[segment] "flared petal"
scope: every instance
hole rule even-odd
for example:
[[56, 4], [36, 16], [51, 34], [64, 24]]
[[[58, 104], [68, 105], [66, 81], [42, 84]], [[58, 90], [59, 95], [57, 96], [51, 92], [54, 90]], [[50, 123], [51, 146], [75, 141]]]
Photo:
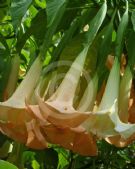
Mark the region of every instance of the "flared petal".
[[60, 128], [53, 126], [49, 126], [44, 128], [44, 131], [46, 135], [47, 140], [52, 143], [61, 145], [62, 146], [65, 148], [72, 150], [74, 152], [78, 153], [82, 155], [89, 156], [96, 156], [97, 154], [97, 149], [96, 142], [92, 135], [85, 133], [85, 129], [84, 131], [81, 127], [73, 128]]
[[97, 14], [91, 22], [91, 29], [89, 29], [85, 35], [84, 45], [81, 51], [72, 64], [61, 83], [55, 92], [47, 101], [41, 100], [39, 95], [39, 105], [45, 119], [53, 124], [58, 126], [69, 127], [75, 127], [79, 125], [85, 120], [89, 117], [88, 116], [89, 112], [83, 112], [75, 110], [73, 103], [75, 97], [75, 93], [82, 73], [87, 56], [88, 51], [105, 17], [107, 8], [106, 2], [105, 2], [100, 9]]
[[[119, 104], [119, 115], [121, 122], [120, 120], [121, 128], [121, 129], [118, 128], [123, 134], [122, 133], [116, 136], [106, 138], [106, 141], [118, 147], [124, 147], [128, 145], [134, 141], [135, 139], [135, 129], [134, 120], [135, 118], [134, 114], [135, 110], [134, 103], [134, 88], [132, 84], [132, 75], [129, 66], [126, 67], [125, 73], [121, 81], [120, 87]], [[122, 123], [121, 121], [125, 122], [126, 123]], [[126, 135], [127, 137], [124, 136]]]
[[135, 134], [132, 135], [127, 139], [122, 138], [120, 135], [109, 137], [105, 138], [106, 141], [111, 144], [116, 146], [117, 147], [125, 147], [132, 143], [135, 139]]
[[76, 127], [76, 126], [80, 125], [83, 121], [87, 119], [88, 117], [89, 112], [78, 111], [74, 109], [73, 104], [74, 97], [77, 86], [81, 75], [86, 57], [87, 56], [88, 48], [85, 48], [78, 56], [75, 60], [71, 66], [71, 67], [65, 76], [62, 82], [54, 94], [46, 101], [39, 96], [41, 95], [37, 95], [37, 98], [39, 106], [41, 110], [42, 116], [48, 121], [55, 125], [62, 126]]
[[[28, 108], [35, 117], [37, 117], [37, 121], [39, 122], [40, 130], [40, 131], [43, 135], [43, 136], [47, 141], [48, 142], [53, 144], [57, 144], [65, 148], [73, 151], [82, 155], [88, 156], [92, 156], [97, 155], [97, 150], [96, 141], [93, 136], [92, 134], [86, 132], [85, 129], [80, 126], [74, 128], [70, 127], [67, 127], [58, 125], [56, 126], [52, 124], [43, 117], [41, 111], [40, 107], [35, 105], [34, 106], [30, 105], [28, 105]], [[35, 129], [32, 130], [35, 131]]]
[[31, 121], [26, 123], [27, 133], [28, 131], [28, 136], [26, 145], [32, 148], [40, 149], [47, 148], [48, 145], [46, 139], [42, 133], [40, 129], [40, 125], [37, 121], [37, 120], [34, 119], [32, 120]]
[[39, 99], [39, 105], [41, 110], [42, 116], [50, 122], [55, 125], [62, 126], [60, 127], [64, 126], [75, 127], [79, 125], [88, 118], [89, 114], [89, 112], [82, 113], [75, 110], [73, 108], [69, 109], [68, 110], [66, 113], [62, 113], [62, 112], [57, 110], [57, 109], [52, 107], [45, 102], [43, 100]]
[[0, 102], [0, 127], [4, 134], [5, 134], [11, 138], [20, 142], [25, 143], [26, 143], [28, 135], [27, 129], [26, 127], [26, 123], [32, 120], [34, 116], [31, 116], [25, 104], [25, 100], [30, 100], [31, 97], [39, 79], [42, 67], [42, 62], [41, 64], [40, 58], [37, 58], [31, 67], [26, 76], [14, 93], [8, 100], [4, 102]]
[[[106, 86], [103, 96], [99, 105], [99, 106], [96, 111], [91, 113], [88, 119], [82, 124], [85, 129], [86, 127], [86, 130], [92, 132], [98, 136], [104, 138], [115, 135], [118, 135], [117, 131], [115, 131], [115, 125], [111, 119], [111, 115], [115, 113], [117, 117], [118, 106], [117, 105], [118, 98], [119, 82], [119, 64], [117, 59], [115, 59], [115, 61], [110, 73]], [[113, 85], [113, 90], [111, 86], [114, 80], [114, 76], [115, 78], [115, 82]]]

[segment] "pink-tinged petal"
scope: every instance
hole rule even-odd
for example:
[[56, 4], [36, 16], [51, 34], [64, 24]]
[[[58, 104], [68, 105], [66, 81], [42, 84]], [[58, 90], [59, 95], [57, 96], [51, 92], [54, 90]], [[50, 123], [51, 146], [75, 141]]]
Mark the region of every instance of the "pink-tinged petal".
[[40, 110], [39, 105], [27, 105], [29, 104], [26, 105], [29, 112], [34, 118], [36, 118], [41, 121], [45, 123], [47, 123], [46, 119], [45, 119]]
[[122, 138], [120, 135], [115, 136], [106, 138], [105, 140], [109, 143], [116, 146], [117, 147], [125, 147], [132, 143], [134, 140], [135, 142], [135, 134], [134, 134], [127, 139]]
[[[44, 116], [44, 115], [42, 112], [41, 105], [28, 105], [27, 103], [27, 109], [31, 115], [35, 115], [33, 117], [37, 118], [38, 126], [34, 127], [32, 123], [36, 124], [33, 120], [33, 122], [27, 124], [27, 127], [29, 135], [28, 137], [27, 144], [28, 146], [35, 140], [40, 138], [41, 145], [43, 145], [42, 143], [46, 138], [47, 142], [49, 142], [55, 144], [57, 144], [63, 147], [71, 150], [78, 153], [86, 156], [88, 155], [90, 156], [97, 155], [97, 152], [96, 141], [91, 134], [86, 133], [84, 128], [79, 126], [79, 127], [74, 128], [68, 127], [64, 124], [60, 125], [59, 121], [56, 126], [50, 123], [48, 116]], [[67, 124], [72, 122], [73, 121], [70, 122], [69, 118], [67, 118]], [[38, 133], [40, 133], [39, 135], [35, 133], [35, 131]], [[42, 102], [43, 106], [45, 105], [44, 102]], [[48, 114], [50, 113], [48, 109]], [[41, 137], [40, 134], [42, 135]], [[89, 148], [86, 147], [88, 146]]]
[[85, 133], [80, 133], [76, 134], [76, 135], [73, 147], [73, 151], [86, 156], [96, 156], [98, 152], [97, 149], [96, 142], [92, 134], [90, 132], [89, 134], [84, 132]]
[[[31, 101], [31, 97], [34, 91], [40, 76], [41, 71], [42, 67], [42, 63], [40, 59], [41, 58], [37, 58], [29, 70], [27, 74], [24, 79], [13, 94], [7, 101], [1, 102], [0, 103], [0, 127], [2, 132], [6, 135], [13, 139], [18, 141], [22, 143], [26, 143], [28, 135], [27, 130], [25, 124], [26, 123], [30, 121], [34, 118], [28, 111], [26, 106], [25, 103], [26, 97], [27, 99], [27, 100]], [[36, 130], [34, 134], [39, 136], [39, 132], [37, 128], [35, 126], [35, 130]]]
[[75, 95], [76, 90], [82, 73], [85, 61], [87, 56], [88, 48], [84, 48], [76, 58], [74, 62], [72, 64], [70, 68], [66, 74], [63, 80], [53, 95], [46, 101], [43, 100], [45, 99], [41, 99], [40, 94], [37, 96], [38, 103], [41, 110], [42, 115], [46, 120], [55, 125], [60, 126], [66, 127], [67, 126], [71, 127], [75, 127], [79, 125], [88, 118], [89, 113], [88, 112], [78, 111], [74, 109], [73, 103]]
[[21, 143], [25, 143], [27, 139], [27, 132], [26, 127], [20, 124], [21, 125], [17, 125], [17, 126], [10, 123], [5, 123], [7, 124], [1, 123], [0, 122], [0, 127], [3, 134], [5, 134], [9, 137], [15, 140], [20, 142]]
[[31, 147], [33, 148], [40, 149], [47, 148], [48, 145], [46, 140], [40, 129], [40, 127], [37, 121], [33, 119], [34, 120], [30, 120], [32, 121], [26, 123], [27, 133], [28, 131], [28, 136], [26, 145]]
[[41, 110], [42, 114], [42, 115], [44, 118], [45, 119], [51, 123], [55, 125], [60, 126], [66, 127], [67, 126], [71, 127], [75, 127], [79, 125], [88, 118], [89, 114], [89, 113], [85, 112], [87, 113], [82, 113], [78, 112], [75, 110], [68, 110], [68, 106], [67, 109], [67, 113], [59, 111], [59, 110], [49, 105], [41, 99], [39, 99], [39, 106]]
[[72, 150], [72, 151], [80, 154], [86, 156], [93, 156], [97, 155], [97, 148], [95, 139], [92, 137], [94, 136], [87, 133], [86, 133], [84, 129], [80, 127], [74, 128], [62, 128], [51, 125], [47, 125], [49, 126], [43, 127], [46, 138], [48, 141], [49, 142], [54, 144], [58, 144], [65, 148]]

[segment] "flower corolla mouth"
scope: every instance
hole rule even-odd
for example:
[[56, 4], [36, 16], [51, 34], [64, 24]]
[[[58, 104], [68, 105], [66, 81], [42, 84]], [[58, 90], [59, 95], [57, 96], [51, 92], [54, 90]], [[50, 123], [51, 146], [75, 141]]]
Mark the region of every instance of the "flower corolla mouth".
[[131, 91], [133, 91], [132, 80], [132, 74], [129, 66], [127, 64], [126, 70], [125, 68], [124, 74], [121, 79], [120, 84], [119, 96], [118, 105], [118, 115], [112, 114], [111, 117], [112, 120], [115, 125], [115, 129], [119, 134], [116, 136], [108, 137], [104, 139], [111, 144], [113, 144], [118, 147], [124, 147], [133, 142], [135, 138], [135, 124], [130, 122], [130, 111], [131, 111], [133, 107], [132, 108], [133, 101], [131, 105], [130, 103], [131, 97], [134, 97], [130, 95]]
[[[88, 118], [89, 114], [89, 112], [77, 111], [79, 110], [75, 109], [73, 103], [77, 86], [79, 82], [81, 74], [83, 70], [84, 65], [88, 50], [86, 47], [77, 57], [72, 64], [70, 68], [67, 73], [66, 73], [64, 78], [59, 86], [53, 94], [53, 95], [46, 100], [40, 96], [39, 92], [41, 91], [37, 92], [37, 101], [41, 111], [41, 113], [44, 118], [45, 119], [51, 123], [58, 126], [76, 127], [79, 125]], [[36, 113], [37, 117], [39, 116]]]
[[[116, 115], [117, 117], [118, 106], [117, 108], [118, 102], [118, 97], [117, 99], [118, 94], [119, 80], [119, 76], [118, 71], [119, 73], [119, 67], [118, 60], [116, 59], [112, 68], [109, 76], [108, 79], [105, 90], [100, 103], [98, 107], [90, 114], [88, 119], [82, 124], [86, 130], [87, 131], [91, 132], [96, 135], [100, 138], [104, 138], [116, 135], [118, 135], [118, 133], [115, 129], [115, 125], [112, 119], [111, 118], [113, 114], [115, 119]], [[116, 83], [113, 87], [114, 91], [110, 93], [110, 89], [111, 91], [112, 89], [111, 85], [115, 75], [116, 79]], [[117, 77], [116, 75], [117, 73]]]
[[[29, 113], [26, 103], [27, 101], [31, 103], [32, 105], [31, 98], [32, 96], [34, 91], [37, 84], [38, 83], [42, 68], [42, 63], [40, 57], [38, 57], [34, 62], [26, 75], [24, 79], [21, 83], [16, 90], [9, 99], [3, 102], [0, 102], [0, 120], [1, 118], [0, 125], [1, 131], [8, 136], [13, 139], [22, 143], [27, 144], [27, 143], [29, 139], [32, 135], [32, 133], [30, 137], [27, 127], [26, 123], [27, 124], [35, 118], [31, 113]], [[34, 139], [35, 136], [35, 140], [33, 139], [34, 141], [32, 144], [29, 144], [30, 147], [39, 149], [45, 147], [46, 147], [46, 145], [42, 145], [40, 139], [39, 141], [35, 134], [33, 136]]]
[[[120, 138], [123, 145], [124, 145], [124, 140], [128, 139], [130, 140], [132, 139], [135, 132], [135, 124], [131, 124], [128, 122], [124, 122], [119, 118], [125, 116], [123, 115], [119, 116], [119, 112], [122, 108], [119, 106], [124, 106], [125, 108], [125, 114], [128, 109], [126, 107], [128, 104], [129, 95], [127, 91], [129, 90], [131, 86], [129, 82], [128, 87], [127, 87], [125, 82], [124, 85], [125, 83], [125, 88], [123, 88], [123, 91], [121, 89], [120, 92], [126, 92], [125, 93], [124, 97], [120, 98], [121, 100], [122, 98], [121, 105], [120, 103], [119, 105], [119, 92], [120, 74], [120, 66], [118, 61], [116, 57], [114, 64], [111, 70], [106, 86], [101, 102], [96, 110], [89, 115], [90, 116], [82, 125], [86, 130], [91, 132], [99, 137], [104, 139], [109, 140], [109, 138], [113, 139], [113, 137]], [[123, 80], [127, 79], [124, 77], [128, 75], [129, 81], [131, 77], [131, 76], [129, 72], [129, 69], [127, 68], [124, 76], [122, 81], [121, 79], [121, 84], [123, 84]], [[113, 84], [114, 76], [115, 78], [115, 83], [112, 87], [111, 84]], [[112, 89], [112, 93], [111, 91], [112, 95], [109, 94]], [[124, 99], [123, 98], [125, 98], [126, 96], [126, 99]], [[129, 88], [128, 90], [126, 89]]]
[[[93, 156], [97, 155], [98, 150], [97, 152], [96, 140], [93, 136], [92, 134], [87, 133], [85, 129], [84, 128], [80, 126], [74, 127], [55, 125], [46, 120], [41, 112], [39, 105], [27, 105], [29, 110], [33, 115], [34, 116], [39, 118], [36, 118], [36, 121], [34, 120], [27, 124], [27, 129], [29, 134], [29, 138], [27, 142], [27, 145], [30, 146], [38, 142], [34, 141], [38, 138], [39, 141], [40, 139], [40, 145], [44, 145], [45, 144], [45, 140], [50, 143], [53, 144], [57, 144], [67, 149], [72, 150], [72, 151], [80, 154], [86, 156]], [[89, 149], [87, 148], [89, 145]]]

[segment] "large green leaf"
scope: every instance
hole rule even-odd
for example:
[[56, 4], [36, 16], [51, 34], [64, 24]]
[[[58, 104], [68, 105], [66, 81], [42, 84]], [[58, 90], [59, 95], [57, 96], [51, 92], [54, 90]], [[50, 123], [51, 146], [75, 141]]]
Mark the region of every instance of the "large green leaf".
[[115, 56], [119, 58], [120, 58], [122, 51], [124, 43], [124, 38], [126, 29], [128, 25], [128, 1], [126, 1], [126, 9], [123, 15], [119, 25], [118, 28], [116, 39], [115, 52]]
[[12, 20], [13, 25], [15, 30], [17, 30], [18, 27], [21, 23], [23, 17], [26, 13], [27, 10], [32, 2], [32, 0], [12, 0], [11, 3], [11, 8], [10, 8]]
[[[115, 11], [113, 16], [109, 24], [102, 29], [100, 33], [101, 39], [100, 45], [98, 51], [98, 62], [97, 64], [98, 72], [101, 76], [103, 72], [104, 71], [100, 71], [104, 69], [105, 64], [104, 64], [106, 61], [106, 59], [108, 55], [110, 52], [111, 47], [112, 43], [112, 40], [113, 26], [114, 28], [113, 24], [114, 18], [116, 11]], [[108, 47], [105, 46], [107, 45]]]
[[93, 19], [94, 20], [90, 21], [89, 25], [89, 29], [86, 33], [85, 39], [86, 37], [85, 41], [84, 45], [85, 45], [89, 47], [93, 41], [102, 23], [103, 22], [106, 15], [107, 9], [107, 7], [106, 0], [100, 9], [97, 14]]
[[31, 25], [23, 35], [18, 39], [17, 46], [18, 52], [20, 52], [24, 45], [27, 40], [32, 35], [34, 36], [37, 43], [40, 44], [41, 44], [44, 38], [46, 30], [46, 13], [44, 9], [42, 9], [42, 11], [41, 9], [33, 19], [31, 22]]
[[61, 1], [53, 0], [47, 0], [47, 5], [46, 9], [47, 13], [47, 23], [48, 27], [47, 31], [45, 35], [44, 41], [40, 51], [41, 51], [41, 56], [44, 58], [49, 47], [52, 41], [52, 38], [58, 26], [65, 11], [66, 5], [67, 4], [66, 1], [68, 0], [59, 0]]
[[0, 160], [0, 169], [19, 169], [17, 167], [10, 163], [6, 161]]
[[[87, 11], [82, 13], [80, 16], [76, 17], [75, 18], [70, 25], [70, 27], [65, 31], [64, 35], [61, 40], [60, 42], [53, 52], [53, 60], [59, 59], [57, 58], [61, 55], [60, 54], [66, 45], [70, 42], [71, 42], [73, 36], [74, 36], [79, 33], [78, 28], [80, 29], [82, 27], [86, 24], [86, 21], [89, 17], [89, 20], [93, 18], [91, 17], [95, 16], [91, 14], [93, 14], [93, 8], [91, 11], [91, 9]], [[94, 13], [95, 15], [95, 11], [94, 9]]]
[[47, 1], [47, 8], [46, 6], [47, 15], [48, 27], [52, 25], [52, 24], [55, 20], [58, 12], [62, 9], [63, 5], [65, 5], [66, 0], [58, 0], [60, 1], [56, 0], [50, 0], [52, 1], [48, 0]]
[[133, 30], [129, 33], [127, 43], [128, 58], [129, 58], [128, 62], [132, 69], [134, 68], [135, 60], [135, 44], [134, 46], [135, 38], [135, 33]]
[[53, 60], [57, 60], [60, 55], [60, 54], [64, 48], [72, 38], [73, 35], [77, 28], [79, 23], [78, 20], [79, 19], [75, 19], [72, 24], [70, 28], [66, 31], [63, 37], [58, 45], [55, 49], [53, 53]]

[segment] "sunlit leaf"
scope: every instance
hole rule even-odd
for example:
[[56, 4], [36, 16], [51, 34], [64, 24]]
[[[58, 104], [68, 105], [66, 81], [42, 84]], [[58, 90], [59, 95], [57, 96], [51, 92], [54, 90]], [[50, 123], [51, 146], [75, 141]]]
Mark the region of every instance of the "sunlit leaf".
[[[20, 52], [21, 48], [22, 49], [26, 42], [30, 37], [32, 34], [35, 37], [37, 44], [41, 44], [44, 38], [44, 36], [46, 32], [46, 14], [44, 8], [42, 11], [41, 9], [33, 19], [32, 18], [31, 25], [23, 35], [18, 39], [17, 46], [18, 51]], [[38, 30], [37, 28], [38, 26]]]
[[10, 163], [6, 161], [0, 160], [0, 168], [3, 169], [17, 169], [17, 167]]
[[59, 14], [60, 9], [61, 11], [66, 2], [66, 0], [58, 0], [60, 1], [54, 0], [49, 1], [51, 0], [47, 0], [46, 4], [47, 3], [46, 11], [47, 9], [47, 20], [48, 22], [47, 23], [48, 27], [52, 25], [51, 24], [55, 21], [57, 14], [58, 12]]
[[15, 31], [17, 31], [18, 27], [19, 26], [20, 26], [23, 16], [25, 15], [27, 10], [32, 2], [32, 0], [20, 0], [22, 1], [18, 0], [20, 1], [16, 0], [12, 0], [11, 7], [10, 12], [11, 10], [12, 21]]

